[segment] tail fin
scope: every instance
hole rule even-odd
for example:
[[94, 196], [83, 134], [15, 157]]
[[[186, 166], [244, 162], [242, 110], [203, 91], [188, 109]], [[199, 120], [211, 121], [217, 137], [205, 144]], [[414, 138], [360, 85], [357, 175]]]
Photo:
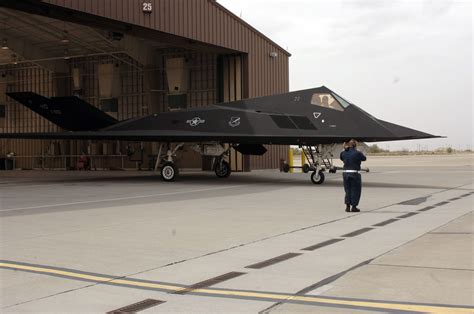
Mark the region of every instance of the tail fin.
[[32, 92], [18, 92], [14, 93], [5, 93], [10, 97], [62, 128], [71, 131], [93, 131], [108, 127], [118, 122], [118, 121], [109, 115], [77, 97], [64, 97], [48, 98]]

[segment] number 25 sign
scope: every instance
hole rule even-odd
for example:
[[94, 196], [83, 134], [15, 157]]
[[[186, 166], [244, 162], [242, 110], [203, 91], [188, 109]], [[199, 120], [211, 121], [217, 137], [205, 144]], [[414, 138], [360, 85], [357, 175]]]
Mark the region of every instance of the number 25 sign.
[[147, 1], [146, 1], [142, 3], [142, 11], [146, 13], [151, 13], [153, 8], [152, 3], [153, 2]]

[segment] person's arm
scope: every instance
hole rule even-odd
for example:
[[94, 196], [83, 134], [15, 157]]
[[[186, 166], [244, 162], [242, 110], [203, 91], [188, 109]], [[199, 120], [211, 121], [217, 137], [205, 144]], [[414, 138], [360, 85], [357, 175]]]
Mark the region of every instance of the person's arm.
[[345, 141], [343, 144], [343, 151], [341, 151], [340, 156], [340, 160], [344, 162], [343, 155], [346, 150], [347, 146], [347, 144]]
[[359, 152], [361, 161], [366, 161], [367, 158], [366, 157], [362, 152]]

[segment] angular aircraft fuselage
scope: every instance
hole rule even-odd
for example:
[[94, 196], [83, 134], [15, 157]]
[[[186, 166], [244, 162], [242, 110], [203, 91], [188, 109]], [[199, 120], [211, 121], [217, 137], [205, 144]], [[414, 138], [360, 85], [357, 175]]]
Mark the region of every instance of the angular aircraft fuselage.
[[[377, 119], [325, 87], [311, 89], [212, 105], [200, 108], [155, 114], [116, 123], [103, 128], [86, 131], [78, 131], [51, 133], [29, 133], [1, 134], [0, 137], [68, 139], [103, 139], [172, 142], [204, 142], [213, 141], [234, 144], [273, 144], [310, 145], [339, 143], [352, 138], [367, 142], [431, 138], [436, 136], [397, 125]], [[68, 113], [69, 107], [63, 104], [63, 108], [56, 106], [54, 114], [56, 121]], [[25, 103], [25, 97], [20, 93], [11, 93], [10, 96]], [[88, 118], [77, 115], [84, 125], [82, 130], [87, 129]], [[32, 104], [30, 99], [29, 108], [41, 104]], [[68, 99], [60, 98], [65, 104]], [[68, 126], [60, 125], [66, 130]], [[96, 112], [93, 120], [97, 120]], [[96, 121], [94, 125], [101, 125]]]

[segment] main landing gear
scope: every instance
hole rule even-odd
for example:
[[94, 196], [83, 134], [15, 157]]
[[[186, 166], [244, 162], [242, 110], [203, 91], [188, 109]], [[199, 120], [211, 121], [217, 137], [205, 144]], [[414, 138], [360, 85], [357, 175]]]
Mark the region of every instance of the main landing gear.
[[229, 163], [221, 158], [217, 158], [220, 159], [215, 161], [214, 169], [215, 173], [218, 178], [226, 178], [230, 176], [231, 172], [231, 168]]
[[[230, 176], [231, 172], [231, 168], [229, 163], [227, 160], [230, 153], [230, 148], [225, 148], [223, 145], [215, 143], [208, 143], [204, 144], [193, 144], [192, 149], [204, 156], [210, 156], [214, 157], [212, 167], [217, 177], [222, 178], [226, 178]], [[156, 172], [160, 169], [160, 174], [163, 181], [168, 182], [174, 181], [179, 176], [179, 169], [175, 163], [177, 151], [183, 147], [184, 143], [176, 144], [173, 149], [172, 144], [168, 143], [160, 145], [154, 170]], [[162, 152], [166, 149], [166, 153]]]
[[179, 173], [178, 167], [172, 162], [165, 162], [160, 171], [162, 179], [167, 182], [174, 181], [174, 180]]

